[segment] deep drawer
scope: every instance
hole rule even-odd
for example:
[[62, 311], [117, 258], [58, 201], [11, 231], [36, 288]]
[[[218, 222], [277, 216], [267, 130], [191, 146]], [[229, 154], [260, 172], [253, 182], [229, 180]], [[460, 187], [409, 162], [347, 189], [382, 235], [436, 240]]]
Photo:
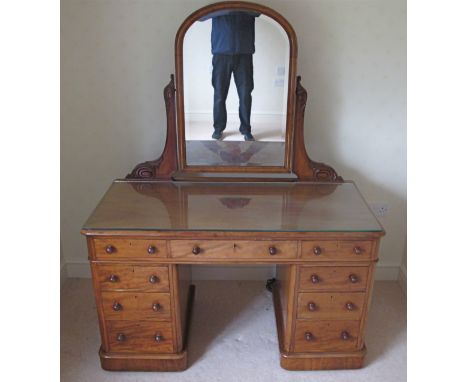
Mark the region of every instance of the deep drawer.
[[351, 320], [359, 320], [361, 317], [365, 300], [365, 293], [339, 293], [316, 292], [312, 293], [299, 293], [298, 298], [297, 318], [316, 319]]
[[366, 289], [369, 270], [369, 267], [365, 266], [360, 267], [346, 266], [339, 267], [331, 266], [301, 266], [299, 270], [299, 289], [306, 291], [365, 291]]
[[170, 353], [174, 350], [171, 323], [167, 322], [156, 322], [156, 323], [140, 321], [106, 321], [108, 331], [109, 345], [109, 351], [114, 352], [139, 353]]

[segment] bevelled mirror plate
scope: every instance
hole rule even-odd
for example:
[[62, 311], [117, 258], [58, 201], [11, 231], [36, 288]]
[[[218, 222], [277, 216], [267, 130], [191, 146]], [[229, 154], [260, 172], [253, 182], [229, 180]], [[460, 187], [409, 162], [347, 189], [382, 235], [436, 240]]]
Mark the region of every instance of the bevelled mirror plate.
[[287, 154], [288, 118], [291, 53], [290, 38], [281, 24], [273, 18], [255, 9], [223, 8], [199, 16], [186, 31], [183, 40], [183, 113], [179, 114], [179, 125], [183, 126], [185, 166], [244, 168], [261, 167], [285, 167]]

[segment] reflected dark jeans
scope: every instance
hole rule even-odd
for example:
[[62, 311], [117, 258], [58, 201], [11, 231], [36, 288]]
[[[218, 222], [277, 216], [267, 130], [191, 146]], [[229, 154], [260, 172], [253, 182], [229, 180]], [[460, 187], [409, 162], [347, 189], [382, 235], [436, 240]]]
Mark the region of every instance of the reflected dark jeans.
[[251, 94], [254, 87], [252, 54], [236, 54], [232, 55], [218, 54], [214, 54], [212, 61], [213, 66], [212, 77], [212, 83], [214, 90], [213, 124], [215, 131], [221, 132], [225, 129], [227, 120], [226, 105], [226, 99], [228, 94], [231, 78], [231, 74], [233, 74], [239, 98], [239, 110], [240, 126], [239, 131], [243, 134], [251, 131], [250, 119], [252, 100]]

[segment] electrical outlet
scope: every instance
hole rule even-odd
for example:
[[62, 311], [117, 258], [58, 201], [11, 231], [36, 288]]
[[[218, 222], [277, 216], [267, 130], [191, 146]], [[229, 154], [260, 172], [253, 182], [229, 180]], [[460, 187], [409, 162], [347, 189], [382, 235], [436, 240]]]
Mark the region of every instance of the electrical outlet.
[[370, 206], [372, 210], [377, 217], [384, 217], [388, 214], [389, 208], [389, 207], [388, 203], [384, 202], [379, 202], [381, 203], [370, 203]]

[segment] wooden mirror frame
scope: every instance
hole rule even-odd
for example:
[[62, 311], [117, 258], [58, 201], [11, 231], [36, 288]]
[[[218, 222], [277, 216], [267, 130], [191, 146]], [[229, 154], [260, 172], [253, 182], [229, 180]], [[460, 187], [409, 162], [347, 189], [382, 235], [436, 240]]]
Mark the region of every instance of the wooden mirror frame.
[[[307, 99], [307, 93], [301, 84], [301, 76], [296, 76], [297, 54], [297, 42], [294, 30], [287, 20], [277, 12], [265, 6], [249, 2], [235, 1], [226, 1], [206, 6], [192, 13], [182, 24], [177, 33], [175, 42], [176, 88], [173, 74], [169, 83], [164, 89], [164, 98], [166, 106], [167, 130], [165, 146], [160, 158], [150, 161], [139, 163], [125, 179], [144, 180], [172, 180], [221, 181], [303, 181], [342, 182], [343, 180], [331, 166], [318, 162], [312, 161], [308, 156], [304, 141], [304, 116]], [[185, 158], [185, 137], [183, 83], [183, 42], [185, 34], [189, 27], [202, 16], [212, 12], [226, 8], [245, 9], [256, 11], [265, 14], [279, 23], [287, 33], [290, 44], [288, 84], [287, 123], [286, 129], [284, 166], [187, 166]]]
[[[268, 7], [254, 3], [238, 1], [226, 1], [208, 5], [192, 13], [181, 25], [176, 35], [175, 46], [176, 78], [176, 87], [178, 91], [176, 95], [177, 105], [178, 143], [179, 150], [178, 165], [180, 170], [184, 172], [247, 172], [254, 173], [269, 172], [286, 173], [291, 172], [292, 164], [292, 135], [293, 129], [295, 83], [297, 60], [297, 41], [295, 32], [291, 25], [282, 15]], [[244, 10], [257, 12], [267, 16], [276, 21], [283, 29], [287, 35], [289, 43], [289, 62], [288, 85], [287, 107], [284, 154], [283, 166], [225, 166], [191, 165], [187, 163], [186, 158], [185, 124], [184, 81], [183, 46], [186, 33], [190, 27], [202, 17], [214, 12], [226, 9]]]

